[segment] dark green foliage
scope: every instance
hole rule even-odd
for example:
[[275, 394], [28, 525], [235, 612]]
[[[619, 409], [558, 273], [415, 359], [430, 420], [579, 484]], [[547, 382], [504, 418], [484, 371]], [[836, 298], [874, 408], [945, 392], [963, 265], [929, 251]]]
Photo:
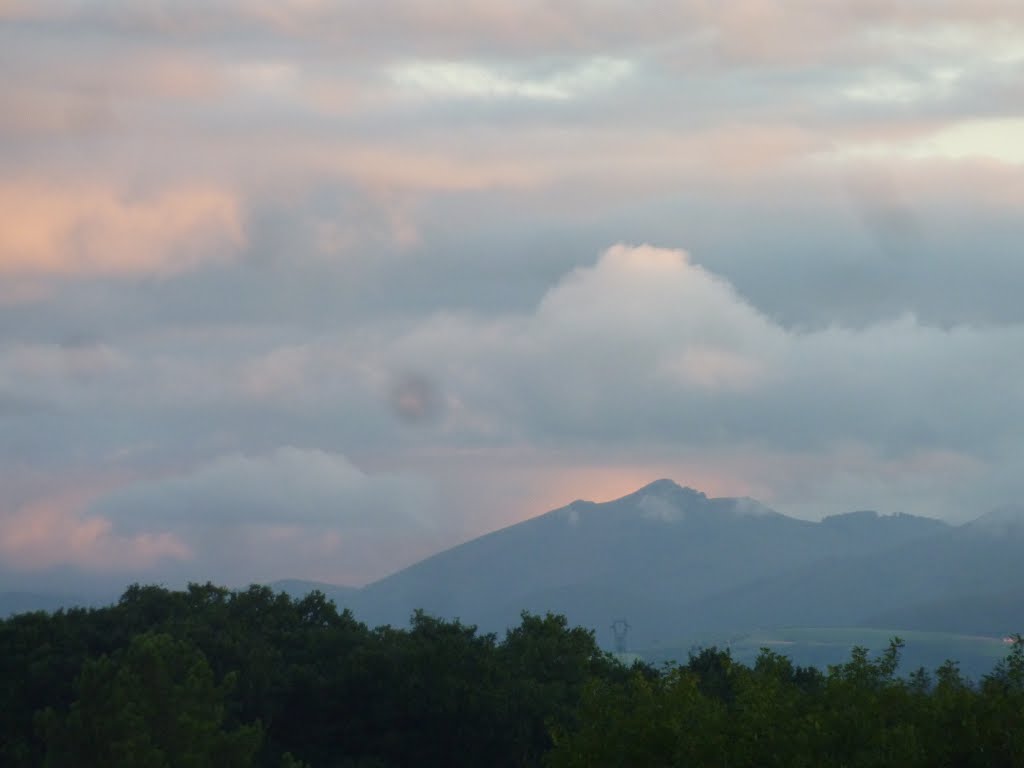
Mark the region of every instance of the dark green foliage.
[[504, 642], [499, 649], [499, 660], [507, 675], [508, 687], [506, 718], [503, 726], [508, 732], [512, 741], [511, 748], [527, 762], [534, 763], [551, 747], [550, 733], [553, 728], [569, 728], [576, 725], [578, 703], [584, 687], [594, 677], [606, 678], [617, 665], [597, 649], [592, 632], [579, 628], [570, 628], [565, 617], [548, 614], [543, 618], [523, 612], [519, 626], [508, 631]]
[[691, 653], [687, 666], [688, 670], [694, 675], [701, 693], [706, 697], [718, 700], [723, 703], [732, 702], [735, 696], [735, 677], [736, 669], [729, 651], [721, 651], [716, 648], [705, 648], [696, 653]]
[[789, 660], [765, 648], [751, 669], [731, 661], [730, 654], [711, 649], [692, 656], [687, 667], [668, 669], [655, 684], [636, 676], [625, 683], [593, 682], [585, 690], [580, 706], [582, 727], [561, 734], [547, 761], [552, 767], [648, 765], [669, 766], [709, 765], [785, 767], [840, 766], [844, 768], [902, 766], [1024, 766], [1024, 643], [1016, 643], [1005, 660], [976, 687], [961, 677], [954, 662], [947, 662], [932, 676], [921, 670], [905, 678], [896, 676], [902, 643], [897, 637], [880, 657], [872, 659], [864, 648], [855, 648], [848, 662], [831, 667], [827, 673], [794, 667]]
[[591, 631], [570, 627], [562, 616], [526, 614], [503, 638], [417, 612], [406, 629], [366, 627], [316, 592], [298, 600], [261, 586], [233, 592], [206, 583], [177, 592], [155, 587], [131, 586], [116, 605], [103, 609], [24, 614], [0, 622], [0, 765], [16, 768], [40, 766], [334, 768], [387, 768], [391, 766], [780, 766], [1024, 766], [1024, 642], [1013, 645], [1006, 659], [976, 685], [965, 679], [954, 662], [901, 677], [897, 672], [902, 644], [897, 638], [877, 659], [856, 647], [848, 660], [825, 671], [794, 666], [789, 658], [765, 649], [750, 668], [715, 647], [692, 654], [686, 664], [658, 670], [640, 663], [628, 669], [598, 649]]
[[178, 766], [193, 768], [245, 768], [252, 765], [262, 737], [259, 725], [239, 727], [230, 732], [223, 730], [224, 702], [236, 678], [230, 676], [218, 687], [204, 656], [187, 642], [177, 641], [165, 634], [136, 635], [127, 648], [113, 655], [87, 660], [74, 686], [77, 697], [66, 716], [48, 708], [37, 716], [37, 726], [46, 745], [45, 766], [75, 765], [84, 768], [115, 766], [155, 768]]
[[[569, 628], [563, 618], [528, 616], [502, 642], [471, 627], [416, 612], [408, 629], [368, 628], [316, 592], [297, 600], [258, 585], [236, 593], [210, 584], [192, 585], [184, 592], [134, 585], [111, 608], [22, 615], [0, 622], [0, 669], [4, 682], [0, 713], [0, 766], [80, 765], [199, 766], [207, 764], [310, 767], [430, 765], [459, 766], [536, 764], [551, 745], [549, 724], [571, 722], [585, 681], [616, 667], [598, 648], [591, 632]], [[192, 752], [174, 752], [188, 744]]]
[[620, 683], [598, 678], [589, 682], [583, 692], [576, 730], [555, 730], [556, 745], [547, 764], [563, 768], [617, 767], [720, 764], [724, 748], [725, 708], [720, 702], [705, 697], [700, 691], [698, 678], [686, 669], [673, 668], [653, 679], [638, 672]]

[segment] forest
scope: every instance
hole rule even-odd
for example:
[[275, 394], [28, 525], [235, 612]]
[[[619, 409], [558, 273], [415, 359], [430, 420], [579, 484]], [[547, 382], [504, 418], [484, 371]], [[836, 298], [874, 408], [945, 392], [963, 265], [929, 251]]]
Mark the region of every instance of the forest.
[[789, 766], [1024, 766], [1024, 644], [1019, 636], [992, 671], [976, 681], [966, 679], [952, 660], [933, 670], [901, 671], [899, 638], [878, 656], [854, 647], [848, 660], [825, 670], [796, 666], [784, 656], [767, 649], [748, 667], [718, 648], [695, 649], [686, 661], [657, 668], [640, 662], [628, 667], [600, 649], [591, 630], [569, 626], [564, 616], [525, 614], [503, 637], [417, 611], [406, 628], [367, 627], [317, 592], [298, 599], [259, 585], [238, 591], [195, 583], [182, 591], [133, 584], [111, 607], [18, 614], [0, 622], [0, 766], [22, 767], [141, 768], [384, 768], [392, 766]]

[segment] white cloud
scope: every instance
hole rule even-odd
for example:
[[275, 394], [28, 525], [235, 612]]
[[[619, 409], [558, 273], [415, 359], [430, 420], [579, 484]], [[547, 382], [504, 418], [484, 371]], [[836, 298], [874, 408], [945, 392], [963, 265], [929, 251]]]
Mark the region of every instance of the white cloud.
[[936, 157], [954, 160], [969, 158], [982, 158], [1005, 163], [1024, 164], [1024, 117], [977, 119], [958, 121], [911, 147], [910, 154], [915, 157]]
[[939, 99], [947, 97], [953, 93], [963, 73], [961, 69], [954, 67], [940, 67], [914, 78], [882, 71], [871, 72], [841, 90], [841, 95], [850, 101], [883, 104], [909, 104], [930, 99]]
[[514, 98], [545, 101], [561, 101], [573, 99], [592, 91], [616, 86], [629, 75], [633, 67], [629, 61], [609, 58], [596, 58], [541, 76], [532, 76], [478, 62], [466, 61], [410, 61], [390, 69], [391, 81], [400, 87], [440, 97], [455, 98], [499, 99]]

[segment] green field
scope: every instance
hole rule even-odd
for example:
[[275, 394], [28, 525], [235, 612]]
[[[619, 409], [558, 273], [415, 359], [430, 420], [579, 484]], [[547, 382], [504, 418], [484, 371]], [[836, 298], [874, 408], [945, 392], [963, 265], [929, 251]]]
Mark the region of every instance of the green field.
[[901, 670], [906, 673], [921, 667], [932, 670], [948, 659], [956, 660], [964, 673], [975, 679], [989, 672], [996, 663], [1008, 653], [1009, 646], [999, 637], [875, 628], [811, 627], [791, 627], [769, 630], [755, 630], [746, 633], [710, 634], [685, 638], [669, 647], [640, 649], [636, 652], [650, 663], [659, 664], [670, 661], [685, 662], [692, 650], [704, 647], [728, 648], [736, 660], [751, 664], [763, 647], [790, 657], [796, 664], [823, 667], [845, 661], [855, 646], [864, 646], [876, 655], [887, 647], [891, 638], [899, 637], [906, 643], [902, 655]]

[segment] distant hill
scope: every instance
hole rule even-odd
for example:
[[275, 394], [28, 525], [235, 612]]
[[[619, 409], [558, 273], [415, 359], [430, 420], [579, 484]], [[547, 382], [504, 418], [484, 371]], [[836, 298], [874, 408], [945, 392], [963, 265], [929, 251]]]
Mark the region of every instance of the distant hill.
[[517, 621], [520, 610], [564, 612], [572, 622], [598, 628], [600, 640], [608, 642], [606, 628], [614, 617], [627, 616], [632, 626], [631, 642], [640, 648], [698, 631], [761, 626], [856, 624], [870, 609], [880, 580], [871, 574], [866, 582], [854, 574], [879, 560], [886, 563], [914, 547], [940, 546], [954, 529], [937, 520], [907, 515], [881, 516], [869, 511], [831, 517], [817, 523], [789, 518], [749, 498], [715, 498], [661, 479], [618, 500], [599, 504], [583, 500], [447, 550], [368, 586], [353, 595], [351, 606], [358, 617], [369, 623], [404, 624], [412, 610], [419, 607], [442, 616], [459, 618], [496, 632]]
[[14, 591], [0, 592], [0, 619], [15, 614], [36, 611], [55, 611], [61, 608], [84, 607], [89, 607], [101, 604], [98, 600], [76, 595], [52, 593], [45, 593]]
[[0, 561], [0, 618], [13, 614], [37, 611], [53, 612], [59, 609], [100, 607], [116, 602], [128, 585], [123, 575], [118, 573], [102, 573], [68, 565], [47, 569], [28, 575]]

